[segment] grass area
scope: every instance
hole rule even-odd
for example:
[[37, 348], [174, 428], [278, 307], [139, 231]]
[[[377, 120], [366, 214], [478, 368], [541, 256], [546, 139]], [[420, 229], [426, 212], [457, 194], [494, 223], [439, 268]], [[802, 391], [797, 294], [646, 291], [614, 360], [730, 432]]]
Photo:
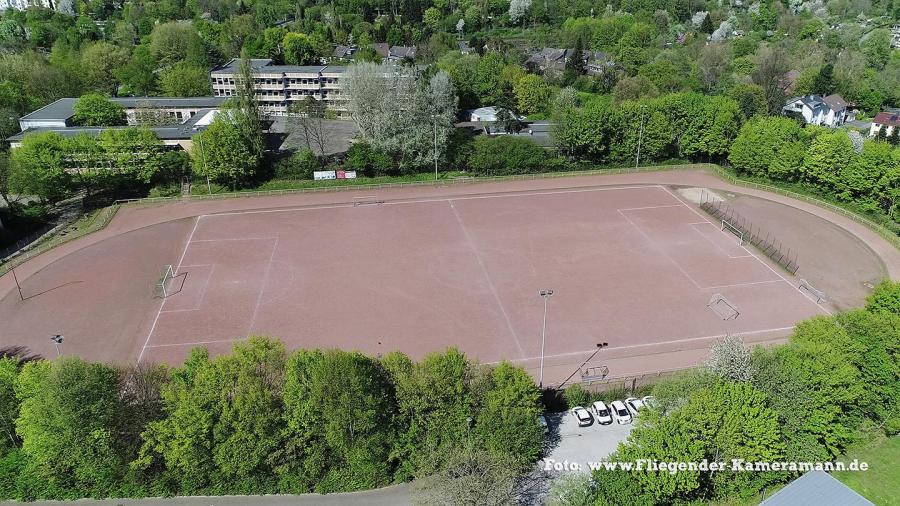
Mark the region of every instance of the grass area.
[[55, 247], [104, 228], [112, 219], [118, 210], [119, 206], [115, 205], [94, 210], [81, 216], [73, 222], [51, 234], [49, 234], [32, 244], [27, 252], [13, 258], [0, 266], [0, 274], [4, 274], [13, 268], [38, 255]]
[[853, 448], [838, 460], [849, 462], [855, 459], [869, 464], [869, 470], [854, 472], [850, 471], [834, 472], [833, 476], [875, 504], [882, 506], [900, 506], [900, 473], [895, 466], [900, 460], [900, 435], [889, 438], [880, 438], [874, 442]]
[[[265, 182], [257, 187], [237, 190], [241, 192], [270, 191], [315, 188], [381, 184], [407, 182], [430, 181], [434, 179], [434, 173], [418, 173], [402, 176], [364, 177], [349, 179], [320, 180], [320, 181], [300, 179], [276, 179]], [[205, 195], [211, 192], [212, 194], [233, 192], [231, 187], [213, 183], [208, 188], [204, 181], [196, 181], [192, 186], [191, 191], [192, 195]], [[467, 176], [462, 172], [445, 172], [439, 174], [439, 179], [447, 180]]]

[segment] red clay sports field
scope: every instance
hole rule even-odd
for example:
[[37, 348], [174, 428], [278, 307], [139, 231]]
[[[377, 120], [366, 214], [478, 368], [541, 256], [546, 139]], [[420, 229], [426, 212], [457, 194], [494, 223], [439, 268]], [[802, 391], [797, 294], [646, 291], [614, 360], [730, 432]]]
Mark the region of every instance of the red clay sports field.
[[[291, 348], [335, 347], [377, 354], [399, 349], [415, 357], [453, 345], [484, 362], [517, 361], [535, 372], [541, 352], [542, 288], [555, 290], [549, 304], [546, 350], [547, 382], [562, 379], [593, 352], [598, 341], [610, 343], [601, 360], [631, 358], [629, 373], [681, 367], [675, 354], [685, 350], [702, 350], [726, 333], [740, 334], [752, 342], [784, 337], [797, 321], [829, 311], [797, 287], [797, 281], [771, 265], [670, 187], [660, 184], [624, 184], [612, 186], [545, 187], [463, 194], [333, 194], [319, 204], [309, 195], [299, 207], [293, 199], [284, 206], [207, 213], [134, 230], [73, 251], [33, 273], [23, 285], [30, 296], [23, 302], [8, 292], [0, 307], [5, 343], [27, 345], [47, 354], [44, 334], [66, 334], [63, 351], [95, 358], [179, 363], [195, 345], [219, 354], [249, 335], [279, 336]], [[163, 264], [172, 263], [177, 276], [167, 284], [168, 298], [152, 298], [152, 287]], [[729, 320], [707, 306], [713, 295], [722, 295], [740, 314]]]

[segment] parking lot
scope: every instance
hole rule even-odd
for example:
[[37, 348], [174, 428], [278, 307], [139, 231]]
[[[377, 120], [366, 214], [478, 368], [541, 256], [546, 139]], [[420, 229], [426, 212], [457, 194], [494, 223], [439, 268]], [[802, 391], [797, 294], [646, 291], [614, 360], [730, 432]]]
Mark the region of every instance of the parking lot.
[[620, 442], [625, 440], [633, 428], [633, 424], [620, 425], [615, 422], [609, 425], [599, 425], [595, 420], [590, 426], [579, 427], [575, 418], [568, 412], [546, 414], [548, 429], [548, 454], [542, 465], [553, 462], [564, 463], [577, 463], [586, 473], [588, 462], [602, 460], [615, 450]]

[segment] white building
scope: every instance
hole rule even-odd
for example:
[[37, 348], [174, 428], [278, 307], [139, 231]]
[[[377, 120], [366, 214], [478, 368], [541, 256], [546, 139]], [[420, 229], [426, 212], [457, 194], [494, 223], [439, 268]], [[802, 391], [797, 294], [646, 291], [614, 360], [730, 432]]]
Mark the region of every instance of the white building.
[[848, 104], [841, 96], [834, 94], [823, 98], [819, 95], [808, 95], [800, 97], [795, 97], [788, 100], [782, 110], [783, 114], [802, 118], [807, 124], [834, 127], [840, 126], [852, 118], [848, 117]]
[[886, 136], [891, 136], [896, 129], [900, 128], [900, 111], [893, 112], [881, 112], [876, 115], [872, 122], [869, 134], [872, 137], [876, 136], [881, 128], [884, 127]]
[[[318, 65], [314, 66], [273, 65], [271, 59], [251, 59], [250, 64], [253, 74], [256, 97], [262, 113], [268, 116], [283, 116], [287, 114], [290, 104], [305, 100], [310, 96], [325, 103], [328, 109], [341, 113], [346, 111], [346, 98], [342, 92], [342, 77], [347, 67]], [[214, 96], [227, 98], [237, 95], [236, 77], [240, 74], [240, 60], [233, 59], [224, 65], [215, 68], [209, 73]]]

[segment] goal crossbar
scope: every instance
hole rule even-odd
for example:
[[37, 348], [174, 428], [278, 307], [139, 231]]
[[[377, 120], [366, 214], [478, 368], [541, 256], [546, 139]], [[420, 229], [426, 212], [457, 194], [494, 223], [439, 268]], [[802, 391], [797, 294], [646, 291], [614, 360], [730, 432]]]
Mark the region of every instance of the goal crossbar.
[[167, 283], [175, 277], [175, 274], [173, 265], [166, 265], [162, 270], [159, 280], [155, 287], [155, 296], [165, 298], [167, 298], [169, 294], [168, 292]]
[[725, 219], [721, 219], [721, 231], [728, 231], [734, 235], [739, 238], [741, 247], [747, 243], [745, 239], [745, 232]]

